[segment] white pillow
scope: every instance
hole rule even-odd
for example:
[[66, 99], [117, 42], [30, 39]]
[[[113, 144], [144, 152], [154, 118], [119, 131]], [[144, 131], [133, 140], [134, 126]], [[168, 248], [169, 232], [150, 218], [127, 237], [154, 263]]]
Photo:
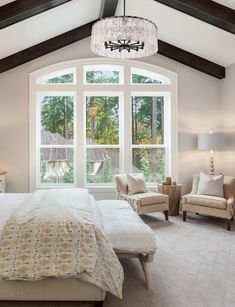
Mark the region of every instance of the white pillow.
[[144, 175], [141, 173], [137, 173], [139, 174], [127, 174], [128, 190], [128, 195], [132, 195], [132, 194], [148, 192], [147, 186], [146, 185]]
[[200, 174], [200, 178], [198, 187], [198, 191], [197, 194], [217, 196], [220, 197], [224, 197], [223, 185], [224, 179], [224, 175], [208, 175], [201, 172]]

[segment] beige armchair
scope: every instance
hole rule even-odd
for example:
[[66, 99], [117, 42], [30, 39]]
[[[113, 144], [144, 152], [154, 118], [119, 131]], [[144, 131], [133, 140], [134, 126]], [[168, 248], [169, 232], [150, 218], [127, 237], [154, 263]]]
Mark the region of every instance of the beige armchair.
[[117, 194], [118, 198], [122, 200], [126, 200], [139, 215], [147, 213], [163, 211], [165, 215], [165, 219], [168, 220], [169, 200], [167, 195], [158, 193], [156, 192], [149, 191], [147, 192], [128, 195], [128, 183], [126, 174], [120, 174], [115, 176], [116, 182]]
[[194, 175], [193, 180], [192, 190], [190, 194], [184, 195], [182, 199], [183, 221], [186, 221], [187, 212], [189, 212], [217, 217], [223, 218], [227, 220], [227, 230], [231, 230], [231, 222], [233, 219], [234, 206], [235, 194], [235, 177], [224, 176], [224, 183], [223, 187], [224, 191], [224, 198], [216, 196], [206, 195], [201, 195], [197, 194], [199, 183], [200, 175]]

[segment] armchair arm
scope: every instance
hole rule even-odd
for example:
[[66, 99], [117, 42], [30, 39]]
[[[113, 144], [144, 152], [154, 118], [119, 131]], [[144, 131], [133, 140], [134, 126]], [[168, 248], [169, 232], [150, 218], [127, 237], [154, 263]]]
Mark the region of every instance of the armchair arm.
[[200, 177], [200, 175], [196, 174], [198, 175], [193, 175], [193, 180], [191, 192], [188, 194], [197, 194], [198, 188]]
[[187, 196], [192, 194], [190, 192], [189, 194], [183, 195], [182, 198], [182, 205], [185, 205], [187, 202]]
[[123, 200], [127, 201], [132, 207], [135, 212], [137, 212], [137, 210], [140, 205], [140, 200], [132, 196], [125, 194], [119, 194], [120, 199]]
[[229, 197], [227, 200], [227, 210], [228, 210], [233, 212], [235, 203], [235, 201], [233, 197]]

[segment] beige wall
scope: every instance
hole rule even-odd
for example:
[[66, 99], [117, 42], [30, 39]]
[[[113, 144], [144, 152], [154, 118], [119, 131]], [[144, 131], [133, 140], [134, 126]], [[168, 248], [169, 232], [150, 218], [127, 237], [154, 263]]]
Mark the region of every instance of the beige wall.
[[[49, 65], [67, 60], [82, 58], [94, 57], [89, 48], [90, 40], [86, 39], [40, 58], [14, 69], [0, 75], [0, 169], [4, 169], [8, 171], [7, 180], [7, 192], [28, 192], [28, 187], [28, 94], [29, 90], [28, 81], [29, 73], [38, 69]], [[145, 62], [158, 65], [178, 73], [179, 93], [178, 92], [179, 106], [178, 108], [179, 112], [179, 180], [184, 186], [184, 191], [188, 191], [190, 187], [192, 175], [202, 169], [206, 170], [207, 162], [207, 157], [206, 155], [196, 151], [197, 133], [218, 128], [220, 124], [219, 115], [219, 80], [158, 55], [144, 59]], [[113, 193], [105, 197], [114, 197]], [[97, 195], [97, 199], [103, 197], [103, 195]]]
[[226, 69], [226, 78], [221, 81], [220, 88], [221, 113], [221, 120], [225, 136], [225, 146], [224, 150], [220, 154], [220, 161], [219, 170], [223, 173], [228, 175], [235, 176], [235, 63]]

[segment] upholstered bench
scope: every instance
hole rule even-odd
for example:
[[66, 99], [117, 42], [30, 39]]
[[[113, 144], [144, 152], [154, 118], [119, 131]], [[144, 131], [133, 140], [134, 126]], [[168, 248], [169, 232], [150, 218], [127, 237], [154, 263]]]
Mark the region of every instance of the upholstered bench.
[[100, 209], [102, 226], [105, 234], [111, 243], [118, 257], [123, 258], [138, 258], [142, 266], [146, 279], [148, 289], [152, 288], [151, 274], [149, 270], [148, 263], [152, 262], [157, 247], [156, 243], [156, 239], [152, 230], [149, 226], [144, 223], [138, 215], [126, 201], [120, 200], [103, 200], [97, 202]]

